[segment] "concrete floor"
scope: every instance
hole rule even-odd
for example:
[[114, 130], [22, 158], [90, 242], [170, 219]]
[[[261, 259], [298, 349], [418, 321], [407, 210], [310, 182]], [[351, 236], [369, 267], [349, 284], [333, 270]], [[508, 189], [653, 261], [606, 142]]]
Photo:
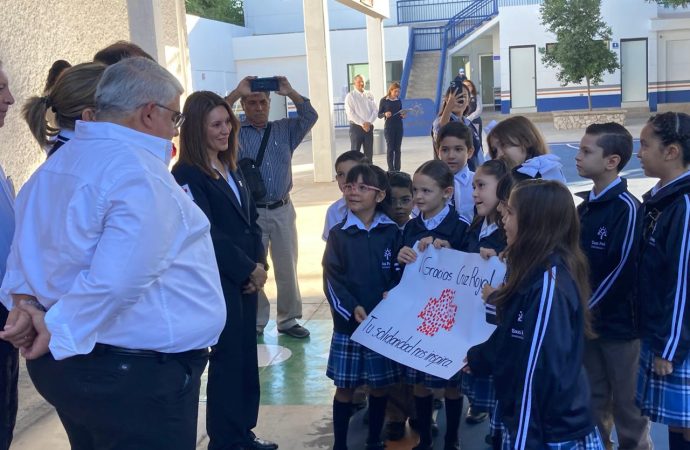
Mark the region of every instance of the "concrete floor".
[[[311, 339], [297, 340], [277, 334], [273, 321], [259, 340], [261, 360], [262, 402], [259, 424], [256, 430], [258, 436], [278, 442], [283, 450], [324, 449], [332, 446], [331, 402], [334, 389], [325, 372], [331, 329], [330, 312], [322, 292], [321, 259], [325, 245], [320, 236], [327, 207], [341, 195], [335, 183], [313, 183], [311, 141], [306, 141], [296, 150], [293, 160], [294, 187], [291, 196], [297, 209], [300, 253], [298, 269], [304, 309], [303, 313], [304, 323], [312, 332]], [[52, 408], [43, 401], [33, 388], [23, 367], [20, 377], [20, 409], [13, 450], [61, 450], [69, 448], [64, 432]], [[582, 135], [582, 131], [556, 131], [550, 123], [537, 123], [549, 143], [562, 143], [552, 147], [560, 155], [566, 168], [571, 173], [576, 145]], [[429, 136], [404, 138], [402, 148], [402, 169], [411, 173], [432, 155]], [[487, 428], [486, 423], [470, 427], [463, 424], [460, 434], [465, 450], [482, 450], [488, 447], [482, 442]], [[631, 190], [639, 197], [654, 184], [655, 180], [646, 179], [637, 169], [632, 168], [629, 173]], [[363, 448], [365, 430], [360, 413], [353, 418], [350, 438], [351, 448]], [[204, 409], [204, 392], [201, 393], [198, 448], [206, 448]], [[346, 130], [336, 130], [337, 154], [350, 149]], [[653, 434], [657, 450], [666, 448], [665, 430], [661, 427], [654, 427]], [[408, 431], [407, 439], [389, 445], [388, 449], [410, 449], [415, 443], [415, 436]], [[641, 117], [629, 119], [628, 128], [637, 138], [646, 118]], [[585, 180], [568, 178], [574, 191], [589, 187]], [[266, 291], [269, 298], [275, 300], [275, 287], [269, 275]], [[385, 168], [385, 155], [376, 155], [373, 162]], [[439, 423], [443, 428], [443, 414], [439, 414]]]

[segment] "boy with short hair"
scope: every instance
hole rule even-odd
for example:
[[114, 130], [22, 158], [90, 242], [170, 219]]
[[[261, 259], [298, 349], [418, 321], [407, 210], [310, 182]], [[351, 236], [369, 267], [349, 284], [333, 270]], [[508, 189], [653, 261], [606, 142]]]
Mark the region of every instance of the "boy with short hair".
[[[344, 193], [344, 186], [347, 175], [352, 168], [357, 165], [363, 163], [368, 164], [369, 160], [365, 157], [363, 153], [354, 150], [350, 150], [339, 155], [335, 162], [336, 179], [340, 191]], [[331, 204], [327, 210], [322, 238], [326, 242], [331, 228], [345, 219], [347, 212], [347, 208], [343, 195], [337, 200]]]
[[402, 231], [405, 225], [410, 219], [410, 215], [414, 206], [412, 188], [412, 179], [408, 173], [396, 171], [388, 172], [389, 191], [384, 201], [384, 211], [398, 226]]
[[581, 225], [581, 245], [589, 261], [592, 294], [589, 300], [593, 328], [597, 336], [586, 343], [584, 362], [591, 386], [593, 413], [607, 450], [613, 448], [610, 434], [615, 423], [619, 449], [650, 449], [649, 420], [641, 414], [635, 403], [636, 377], [640, 348], [637, 326], [633, 286], [635, 285], [638, 231], [641, 222], [638, 216], [639, 201], [627, 190], [627, 181], [618, 175], [631, 158], [633, 148], [632, 135], [621, 125], [616, 123], [590, 124], [583, 137], [575, 160], [579, 175], [592, 180], [594, 184], [592, 191], [576, 194], [585, 200], [578, 208]]

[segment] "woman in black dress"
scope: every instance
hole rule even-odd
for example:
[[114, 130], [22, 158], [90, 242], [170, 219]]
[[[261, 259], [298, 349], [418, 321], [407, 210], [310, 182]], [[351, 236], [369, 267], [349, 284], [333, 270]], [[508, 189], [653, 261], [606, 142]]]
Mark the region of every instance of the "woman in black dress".
[[404, 113], [401, 113], [402, 107], [402, 103], [399, 97], [400, 93], [400, 83], [394, 82], [389, 86], [387, 96], [380, 100], [378, 115], [379, 118], [385, 118], [384, 134], [387, 145], [387, 162], [389, 171], [400, 171], [401, 163], [401, 146], [403, 135], [403, 125]]

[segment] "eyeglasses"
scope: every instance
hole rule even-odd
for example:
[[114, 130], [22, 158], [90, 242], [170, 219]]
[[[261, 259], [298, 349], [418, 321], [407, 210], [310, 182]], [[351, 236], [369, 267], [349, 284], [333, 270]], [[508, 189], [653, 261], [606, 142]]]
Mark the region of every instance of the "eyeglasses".
[[184, 114], [180, 112], [158, 103], [155, 103], [155, 106], [157, 106], [168, 111], [173, 112], [172, 119], [173, 124], [174, 128], [179, 128], [184, 122], [186, 118]]
[[343, 191], [348, 192], [355, 191], [361, 194], [364, 194], [370, 191], [381, 192], [383, 191], [376, 187], [360, 183], [348, 183], [343, 186]]
[[390, 202], [392, 206], [400, 206], [405, 207], [409, 205], [412, 201], [413, 200], [409, 197], [404, 197], [400, 198], [391, 198]]

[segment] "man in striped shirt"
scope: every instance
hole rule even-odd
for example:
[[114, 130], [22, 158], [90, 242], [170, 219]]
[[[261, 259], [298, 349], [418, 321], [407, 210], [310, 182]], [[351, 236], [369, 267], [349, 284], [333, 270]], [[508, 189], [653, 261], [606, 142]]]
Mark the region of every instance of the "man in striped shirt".
[[[239, 99], [245, 114], [239, 134], [240, 146], [239, 159], [250, 158], [256, 161], [264, 134], [270, 122], [269, 137], [259, 169], [266, 189], [266, 195], [257, 201], [258, 223], [262, 229], [264, 246], [271, 254], [277, 289], [277, 331], [296, 338], [307, 338], [310, 332], [296, 321], [302, 317], [302, 303], [297, 276], [297, 246], [296, 213], [289, 196], [292, 185], [291, 161], [293, 152], [316, 122], [318, 115], [309, 100], [294, 90], [287, 79], [281, 76], [277, 77], [279, 84], [278, 95], [287, 96], [295, 105], [297, 116], [269, 122], [270, 97], [268, 92], [252, 92], [250, 81], [256, 77], [244, 77], [226, 99], [231, 106]], [[269, 319], [270, 305], [264, 292], [260, 290], [257, 317], [257, 333], [262, 333]]]

